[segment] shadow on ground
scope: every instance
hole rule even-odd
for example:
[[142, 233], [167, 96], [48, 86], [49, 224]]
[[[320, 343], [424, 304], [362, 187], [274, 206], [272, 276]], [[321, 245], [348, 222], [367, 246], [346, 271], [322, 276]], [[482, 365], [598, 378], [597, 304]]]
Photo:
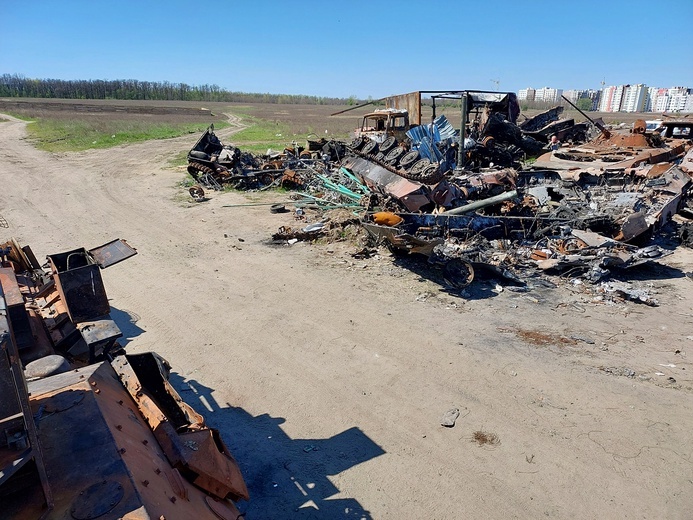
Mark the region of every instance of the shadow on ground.
[[292, 439], [279, 427], [286, 420], [266, 414], [254, 416], [243, 409], [226, 403], [222, 406], [212, 397], [213, 390], [194, 380], [186, 380], [173, 371], [169, 379], [184, 400], [205, 416], [208, 425], [220, 430], [222, 437], [240, 466], [250, 494], [250, 502], [237, 504], [240, 510], [247, 513], [246, 519], [266, 519], [365, 520], [373, 518], [354, 498], [330, 498], [341, 492], [329, 478], [352, 467], [384, 454], [384, 450], [355, 426], [327, 439]]
[[[445, 278], [443, 266], [431, 265], [424, 256], [418, 255], [393, 255], [393, 264], [415, 273], [422, 280], [428, 280], [440, 286], [441, 291], [455, 297], [460, 297], [466, 300], [481, 300], [496, 297], [498, 294], [493, 290], [501, 277], [477, 267], [474, 279], [467, 287], [459, 288], [452, 286]], [[503, 281], [503, 286], [508, 282]]]
[[140, 318], [139, 316], [127, 310], [111, 307], [110, 312], [111, 317], [123, 334], [122, 338], [119, 341], [124, 348], [128, 343], [145, 331], [136, 324]]

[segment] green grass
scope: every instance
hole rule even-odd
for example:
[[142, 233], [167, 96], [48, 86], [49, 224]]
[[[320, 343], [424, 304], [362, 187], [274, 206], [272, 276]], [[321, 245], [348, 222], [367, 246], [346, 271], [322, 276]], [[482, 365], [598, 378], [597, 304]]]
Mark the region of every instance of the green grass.
[[173, 168], [184, 166], [188, 164], [187, 154], [188, 156], [188, 150], [182, 150], [175, 155], [170, 158], [168, 162], [169, 166]]
[[[98, 148], [104, 148], [156, 139], [166, 139], [184, 135], [202, 133], [208, 125], [202, 123], [174, 124], [127, 120], [81, 119], [62, 120], [58, 119], [45, 119], [41, 118], [26, 127], [30, 138], [39, 149], [54, 152], [79, 151]], [[215, 128], [221, 128], [227, 125], [216, 123]]]
[[234, 143], [245, 151], [250, 151], [256, 153], [266, 153], [267, 149], [271, 148], [274, 150], [281, 151], [289, 144], [291, 140], [297, 138], [290, 134], [290, 130], [288, 125], [282, 122], [275, 122], [262, 119], [234, 110], [235, 114], [239, 116], [247, 128], [234, 134], [232, 138]]
[[7, 114], [18, 119], [29, 122], [33, 121], [34, 119], [26, 115], [12, 112], [6, 112], [6, 114]]

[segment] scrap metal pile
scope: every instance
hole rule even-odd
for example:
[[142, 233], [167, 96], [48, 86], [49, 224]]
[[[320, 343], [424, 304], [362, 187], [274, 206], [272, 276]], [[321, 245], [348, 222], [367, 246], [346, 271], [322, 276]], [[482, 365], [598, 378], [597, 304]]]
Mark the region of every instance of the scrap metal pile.
[[242, 516], [234, 503], [249, 496], [238, 466], [216, 430], [206, 426], [204, 419], [182, 400], [169, 381], [171, 366], [155, 352], [127, 354], [119, 341], [123, 334], [113, 319], [100, 270], [136, 254], [126, 242], [119, 239], [92, 250], [81, 248], [48, 256], [45, 267], [38, 263], [29, 245], [22, 247], [13, 239], [0, 245], [0, 500], [3, 518], [108, 519], [234, 519]]
[[[685, 213], [693, 176], [692, 121], [664, 121], [655, 132], [649, 132], [645, 121], [638, 121], [631, 130], [610, 132], [601, 120], [560, 118], [564, 108], [559, 106], [520, 122], [520, 110], [514, 93], [455, 91], [433, 93], [433, 116], [429, 124], [420, 124], [421, 100], [419, 92], [388, 99], [388, 107], [365, 115], [353, 141], [339, 148], [345, 153], [317, 159], [301, 172], [297, 205], [312, 203], [324, 209], [344, 207], [362, 210], [361, 224], [378, 243], [384, 243], [395, 253], [423, 253], [431, 264], [442, 266], [448, 283], [459, 289], [466, 287], [480, 270], [519, 286], [541, 273], [557, 273], [651, 305], [655, 300], [615, 284], [611, 278], [626, 278], [629, 269], [656, 261], [672, 252], [657, 245], [658, 234], [678, 211]], [[436, 101], [456, 99], [461, 105], [463, 138], [444, 115], [436, 116]], [[300, 230], [281, 229], [274, 240], [307, 240], [319, 236], [327, 227], [318, 222]]]
[[225, 185], [241, 190], [256, 189], [266, 189], [273, 186], [303, 187], [304, 183], [313, 176], [316, 167], [320, 168], [326, 163], [337, 161], [344, 157], [346, 150], [345, 144], [337, 141], [324, 139], [308, 141], [306, 147], [293, 143], [281, 152], [268, 151], [266, 155], [257, 155], [243, 151], [237, 147], [222, 144], [214, 132], [214, 125], [210, 125], [188, 153], [188, 165], [187, 170], [196, 183], [188, 190], [194, 199], [201, 201], [204, 197], [204, 188], [219, 190]]

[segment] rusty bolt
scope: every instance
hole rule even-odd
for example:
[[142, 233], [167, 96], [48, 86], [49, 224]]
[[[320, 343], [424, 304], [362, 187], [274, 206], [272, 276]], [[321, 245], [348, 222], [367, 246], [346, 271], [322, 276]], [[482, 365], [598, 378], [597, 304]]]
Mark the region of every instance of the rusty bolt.
[[142, 480], [142, 484], [146, 487], [149, 485], [149, 481], [148, 480], [144, 480], [143, 482]]
[[92, 381], [90, 382], [91, 386], [95, 387], [97, 384], [95, 381]]
[[144, 439], [146, 440], [143, 440], [142, 442], [145, 446], [148, 445], [148, 440]]
[[116, 425], [116, 429], [120, 431], [121, 429], [122, 431], [122, 425]]
[[118, 404], [122, 406], [124, 403], [124, 401], [123, 400], [120, 400], [119, 399]]
[[170, 501], [175, 504], [176, 500], [176, 498], [177, 497], [173, 496], [171, 498], [170, 496]]
[[95, 394], [99, 394], [100, 393], [100, 389], [95, 389], [94, 392]]
[[122, 454], [126, 453], [126, 449], [124, 448], [122, 448], [119, 450], [121, 454]]
[[155, 468], [155, 472], [158, 476], [161, 472], [161, 471], [158, 467], [156, 470]]

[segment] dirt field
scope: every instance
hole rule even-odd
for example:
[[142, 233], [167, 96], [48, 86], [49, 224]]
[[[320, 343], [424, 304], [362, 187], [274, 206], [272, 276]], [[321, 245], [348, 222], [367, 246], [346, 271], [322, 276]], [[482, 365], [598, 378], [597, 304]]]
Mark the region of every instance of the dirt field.
[[[243, 470], [252, 499], [239, 505], [249, 519], [648, 518], [689, 519], [693, 510], [693, 365], [693, 282], [683, 274], [693, 270], [693, 252], [681, 248], [666, 260], [668, 266], [646, 270], [641, 275], [657, 293], [660, 306], [597, 303], [577, 286], [537, 287], [528, 293], [494, 292], [495, 283], [478, 282], [467, 298], [453, 295], [417, 262], [395, 262], [386, 252], [366, 260], [353, 259], [354, 245], [342, 242], [320, 245], [270, 246], [267, 239], [282, 225], [297, 226], [291, 214], [271, 214], [265, 206], [226, 208], [221, 206], [248, 202], [250, 196], [237, 193], [212, 194], [208, 202], [193, 204], [179, 186], [184, 170], [164, 169], [169, 158], [193, 145], [190, 137], [80, 153], [55, 155], [37, 151], [25, 140], [25, 122], [0, 121], [0, 214], [10, 225], [0, 233], [1, 241], [13, 236], [32, 247], [38, 257], [82, 246], [92, 247], [118, 237], [127, 239], [140, 254], [103, 272], [115, 319], [124, 332], [130, 352], [156, 350], [173, 364], [173, 385], [221, 431]], [[453, 428], [440, 426], [442, 416], [453, 407], [461, 412]], [[279, 200], [287, 195], [255, 194], [251, 200]], [[233, 127], [221, 135], [223, 142], [233, 142]]]

